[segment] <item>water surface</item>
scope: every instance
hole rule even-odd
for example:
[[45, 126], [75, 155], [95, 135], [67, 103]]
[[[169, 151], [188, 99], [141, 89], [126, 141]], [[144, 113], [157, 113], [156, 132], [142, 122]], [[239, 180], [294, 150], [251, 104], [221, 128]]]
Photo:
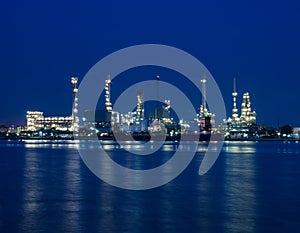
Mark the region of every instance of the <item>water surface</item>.
[[[226, 142], [216, 163], [208, 173], [202, 176], [197, 175], [206, 145], [200, 144], [199, 149], [192, 162], [184, 172], [171, 182], [161, 187], [145, 191], [133, 191], [120, 189], [109, 185], [100, 180], [90, 172], [81, 159], [74, 145], [67, 143], [62, 144], [52, 143], [12, 142], [0, 141], [0, 232], [146, 232], [279, 232], [299, 232], [300, 202], [300, 143], [268, 142]], [[171, 157], [176, 145], [171, 144], [161, 150], [150, 158], [133, 155], [120, 150], [116, 145], [110, 145], [107, 149], [114, 160], [130, 167], [152, 167], [163, 163]]]

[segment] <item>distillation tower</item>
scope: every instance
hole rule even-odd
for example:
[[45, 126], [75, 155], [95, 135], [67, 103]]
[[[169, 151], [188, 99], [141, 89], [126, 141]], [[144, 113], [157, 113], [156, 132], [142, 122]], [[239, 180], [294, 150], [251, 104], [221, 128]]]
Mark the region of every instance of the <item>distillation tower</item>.
[[137, 118], [138, 120], [143, 119], [144, 119], [144, 94], [143, 90], [139, 90], [141, 91], [138, 91], [137, 98], [137, 107], [136, 112]]
[[234, 78], [233, 81], [233, 92], [232, 94], [233, 100], [232, 117], [227, 120], [227, 131], [232, 135], [229, 137], [236, 138], [244, 138], [249, 136], [244, 136], [250, 133], [250, 129], [256, 122], [256, 112], [251, 110], [250, 94], [247, 92], [243, 93], [241, 108], [241, 113], [239, 117], [239, 115], [237, 105], [237, 94], [238, 96], [236, 85], [236, 78]]
[[243, 94], [243, 101], [241, 107], [241, 114], [240, 119], [241, 123], [243, 123], [247, 125], [249, 125], [253, 123], [256, 123], [256, 112], [254, 111], [252, 111], [251, 107], [250, 96], [248, 92], [247, 92]]

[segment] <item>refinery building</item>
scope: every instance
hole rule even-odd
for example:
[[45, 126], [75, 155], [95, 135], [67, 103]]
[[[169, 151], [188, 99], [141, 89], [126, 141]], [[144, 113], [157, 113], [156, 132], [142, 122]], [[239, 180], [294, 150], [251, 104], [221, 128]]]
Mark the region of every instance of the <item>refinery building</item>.
[[256, 123], [256, 113], [252, 108], [250, 98], [250, 94], [247, 92], [243, 94], [240, 115], [239, 114], [239, 110], [237, 106], [237, 97], [238, 95], [236, 87], [236, 80], [234, 77], [233, 84], [233, 94], [232, 92], [233, 101], [232, 116], [227, 119], [226, 124], [227, 128], [226, 129], [226, 133], [225, 135], [226, 139], [247, 139], [257, 136], [251, 131], [251, 127], [255, 125]]
[[[125, 113], [121, 113], [114, 111], [111, 101], [111, 82], [109, 74], [105, 82], [105, 110], [86, 110], [83, 114], [81, 121], [83, 125], [79, 125], [77, 87], [78, 79], [74, 77], [70, 78], [73, 86], [73, 103], [71, 116], [44, 116], [44, 113], [40, 111], [27, 111], [26, 116], [27, 123], [26, 126], [26, 131], [29, 136], [51, 137], [56, 136], [68, 138], [72, 138], [74, 134], [89, 137], [89, 136], [112, 137], [114, 133], [134, 134], [163, 133], [172, 137], [178, 134], [196, 134], [200, 131], [200, 138], [208, 139], [212, 133], [217, 131], [215, 124], [215, 115], [208, 110], [206, 98], [206, 78], [204, 73], [201, 80], [202, 88], [202, 103], [199, 108], [199, 112], [194, 119], [187, 119], [176, 122], [170, 117], [171, 104], [171, 100], [165, 100], [164, 105], [160, 107], [156, 106], [152, 111], [149, 111], [149, 117], [145, 118], [144, 93], [142, 89], [137, 92], [137, 102], [135, 111]], [[237, 100], [236, 79], [234, 79], [232, 96], [233, 98], [233, 105], [231, 117], [224, 121], [225, 135], [226, 139], [248, 139], [253, 137], [251, 127], [256, 124], [256, 113], [252, 108], [250, 98], [250, 94], [247, 92], [242, 95], [242, 103], [240, 109], [240, 114], [237, 105]], [[156, 78], [158, 87], [160, 78]], [[193, 126], [195, 122], [197, 129]]]

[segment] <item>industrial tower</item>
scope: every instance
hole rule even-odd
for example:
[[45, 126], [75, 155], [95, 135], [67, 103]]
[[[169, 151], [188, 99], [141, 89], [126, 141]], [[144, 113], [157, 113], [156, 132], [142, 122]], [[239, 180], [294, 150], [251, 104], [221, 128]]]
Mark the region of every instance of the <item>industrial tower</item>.
[[238, 111], [237, 107], [236, 100], [238, 94], [236, 88], [236, 78], [233, 78], [233, 94], [232, 92], [233, 102], [232, 116], [232, 120], [235, 122], [237, 122], [239, 118], [238, 117]]
[[256, 123], [256, 112], [252, 111], [251, 107], [250, 96], [248, 92], [244, 92], [241, 107], [241, 112], [240, 117], [238, 113], [237, 102], [236, 104], [238, 94], [236, 89], [236, 78], [234, 78], [233, 81], [233, 94], [232, 92], [233, 101], [232, 118], [227, 119], [228, 132], [232, 133], [230, 137], [241, 138], [243, 138], [248, 133], [251, 126]]
[[199, 126], [201, 131], [204, 132], [210, 132], [212, 129], [212, 127], [215, 123], [214, 114], [210, 113], [207, 107], [207, 103], [206, 93], [207, 95], [206, 89], [206, 85], [207, 81], [205, 73], [203, 73], [203, 78], [201, 79], [202, 89], [202, 103], [199, 109], [198, 126]]
[[155, 119], [158, 119], [158, 108], [159, 94], [159, 83], [160, 77], [158, 74], [156, 77], [156, 102], [155, 115]]
[[251, 110], [251, 107], [250, 96], [248, 92], [247, 92], [243, 94], [243, 101], [241, 107], [241, 114], [240, 119], [241, 123], [251, 124], [256, 122], [256, 112]]
[[139, 119], [139, 120], [144, 118], [144, 94], [143, 90], [139, 90], [141, 91], [138, 91], [137, 100], [137, 109], [136, 111], [137, 115], [137, 119]]
[[110, 74], [108, 74], [107, 79], [105, 81], [105, 103], [106, 111], [108, 112], [112, 112], [112, 104], [110, 100], [110, 87], [112, 83], [112, 81], [110, 79]]
[[200, 117], [204, 117], [208, 116], [208, 113], [206, 101], [206, 82], [207, 82], [205, 73], [203, 73], [203, 79], [201, 79], [202, 89], [202, 105], [200, 106], [199, 113]]
[[76, 77], [72, 77], [71, 80], [71, 82], [73, 86], [73, 99], [72, 114], [73, 132], [78, 132], [79, 117], [78, 116], [78, 99], [77, 94], [78, 90], [77, 86], [78, 82], [78, 78]]

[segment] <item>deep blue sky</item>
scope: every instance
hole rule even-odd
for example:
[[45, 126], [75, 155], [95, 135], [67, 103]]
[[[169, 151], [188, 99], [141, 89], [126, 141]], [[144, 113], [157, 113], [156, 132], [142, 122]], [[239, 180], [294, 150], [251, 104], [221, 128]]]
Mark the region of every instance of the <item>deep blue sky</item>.
[[277, 126], [277, 119], [282, 124], [300, 125], [300, 104], [299, 99], [300, 79], [300, 5], [299, 1], [246, 1], [218, 1], [214, 0], [206, 1], [114, 1], [59, 1], [55, 0], [47, 1], [32, 0], [24, 1], [11, 1], [1, 2], [1, 64], [1, 86], [0, 97], [1, 101], [0, 124], [25, 123], [25, 110], [37, 110], [44, 111], [46, 115], [70, 115], [72, 102], [70, 76], [82, 77], [101, 58], [119, 49], [136, 44], [153, 43], [170, 45], [186, 51], [202, 61], [210, 71], [218, 83], [223, 94], [229, 115], [231, 110], [232, 79], [235, 74], [238, 80], [238, 92], [250, 91], [253, 107], [258, 111], [258, 122]]

